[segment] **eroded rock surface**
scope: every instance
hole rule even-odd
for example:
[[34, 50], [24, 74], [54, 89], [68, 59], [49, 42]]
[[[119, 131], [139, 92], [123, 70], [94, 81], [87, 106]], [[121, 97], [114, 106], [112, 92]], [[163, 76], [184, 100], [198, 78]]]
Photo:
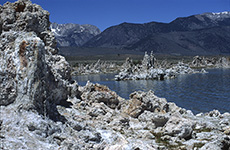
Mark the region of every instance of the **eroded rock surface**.
[[[83, 150], [96, 149], [103, 149], [108, 150], [119, 149], [123, 150], [136, 149], [150, 150], [179, 149], [219, 149], [228, 150], [230, 147], [229, 141], [230, 113], [221, 114], [217, 109], [207, 113], [202, 113], [195, 115], [190, 111], [179, 107], [174, 103], [168, 102], [166, 99], [157, 97], [153, 91], [145, 92], [138, 91], [131, 94], [129, 100], [125, 100], [105, 86], [88, 82], [86, 86], [80, 87], [76, 82], [71, 80], [69, 64], [65, 61], [64, 57], [57, 55], [53, 36], [48, 27], [49, 22], [48, 17], [48, 12], [43, 10], [40, 6], [33, 4], [27, 0], [20, 0], [14, 3], [7, 3], [3, 6], [0, 6], [1, 10], [0, 63], [0, 129], [0, 148], [4, 150], [13, 149], [79, 149]], [[145, 62], [150, 62], [150, 67], [147, 63], [140, 69], [145, 70], [157, 65], [151, 62], [152, 58], [142, 60]], [[126, 66], [130, 66], [127, 62]]]
[[[49, 13], [41, 8], [39, 5], [33, 4], [30, 1], [23, 0], [13, 3], [7, 3], [1, 6], [1, 11], [2, 33], [0, 37], [1, 44], [0, 67], [1, 81], [0, 92], [3, 93], [0, 97], [0, 104], [6, 106], [12, 103], [21, 109], [25, 109], [27, 110], [34, 109], [42, 114], [52, 115], [52, 117], [55, 117], [55, 109], [49, 109], [63, 102], [68, 98], [72, 84], [70, 84], [71, 78], [70, 74], [71, 70], [68, 63], [66, 62], [64, 57], [56, 54], [55, 40], [53, 35], [49, 29]], [[54, 112], [48, 112], [53, 110]]]
[[73, 68], [75, 70], [72, 73], [72, 75], [79, 75], [92, 74], [107, 73], [111, 73], [115, 72], [120, 69], [120, 67], [114, 63], [110, 62], [102, 61], [100, 59], [96, 62], [91, 64], [79, 64]]
[[204, 71], [200, 72], [193, 69], [191, 69], [189, 65], [182, 62], [178, 62], [178, 63], [171, 66], [172, 65], [167, 64], [167, 62], [166, 61], [162, 61], [161, 64], [159, 63], [153, 55], [152, 51], [150, 55], [149, 56], [146, 52], [145, 54], [141, 64], [134, 65], [134, 63], [128, 58], [124, 64], [123, 65], [121, 70], [118, 75], [115, 76], [115, 80], [136, 80], [151, 79], [162, 80], [167, 79], [171, 79], [176, 77], [181, 74], [203, 73], [207, 73]]
[[219, 58], [215, 57], [211, 58], [205, 57], [195, 56], [192, 61], [190, 65], [192, 67], [196, 67], [209, 68], [207, 67], [211, 68], [209, 67], [216, 68], [230, 68], [230, 62], [229, 58], [225, 57], [221, 57]]

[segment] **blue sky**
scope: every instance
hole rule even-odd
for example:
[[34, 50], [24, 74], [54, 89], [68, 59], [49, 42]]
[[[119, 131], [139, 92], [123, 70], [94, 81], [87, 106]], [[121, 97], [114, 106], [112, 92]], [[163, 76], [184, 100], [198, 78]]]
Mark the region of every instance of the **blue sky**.
[[[167, 23], [170, 22], [178, 17], [184, 17], [189, 16], [194, 14], [198, 14], [206, 12], [215, 12], [230, 11], [230, 0], [32, 0], [32, 2], [40, 5], [46, 10], [50, 12], [50, 22], [65, 23], [90, 24], [95, 25], [101, 29], [102, 31], [107, 28], [111, 26], [119, 24], [123, 22], [140, 23], [144, 23], [154, 21]], [[1, 0], [0, 1], [0, 5], [4, 4], [7, 0]], [[16, 0], [9, 0], [8, 1], [13, 2]]]

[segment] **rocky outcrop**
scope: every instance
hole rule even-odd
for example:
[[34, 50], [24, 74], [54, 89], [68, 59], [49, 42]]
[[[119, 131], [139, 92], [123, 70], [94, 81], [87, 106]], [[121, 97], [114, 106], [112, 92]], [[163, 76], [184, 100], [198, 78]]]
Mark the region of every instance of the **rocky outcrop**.
[[119, 66], [114, 63], [110, 62], [102, 61], [99, 59], [97, 62], [89, 64], [79, 64], [73, 68], [74, 72], [73, 70], [72, 75], [80, 75], [91, 74], [108, 73], [112, 73], [117, 71], [121, 68]]
[[89, 82], [87, 82], [86, 86], [82, 88], [78, 89], [80, 90], [82, 94], [81, 96], [82, 100], [87, 101], [90, 103], [95, 102], [99, 103], [102, 102], [106, 104], [108, 106], [112, 108], [116, 108], [118, 105], [120, 100], [122, 100], [123, 99], [114, 92], [112, 91], [107, 87], [102, 85], [97, 84], [93, 84]]
[[50, 115], [55, 118], [55, 109], [49, 109], [51, 108], [55, 108], [56, 104], [59, 104], [66, 100], [70, 94], [70, 87], [76, 85], [70, 84], [71, 78], [70, 74], [71, 70], [69, 65], [65, 60], [65, 58], [57, 54], [55, 39], [53, 34], [49, 29], [49, 13], [37, 5], [25, 0], [21, 0], [14, 3], [6, 3], [1, 8], [2, 33], [0, 37], [1, 44], [0, 67], [1, 80], [0, 93], [4, 93], [0, 97], [0, 104], [6, 106], [12, 103], [20, 109], [24, 109], [28, 110], [33, 109], [42, 114]]
[[[161, 80], [174, 78], [181, 74], [186, 74], [199, 73], [199, 71], [195, 71], [195, 70], [190, 68], [188, 64], [184, 64], [183, 62], [178, 62], [178, 64], [172, 65], [174, 66], [168, 65], [166, 61], [162, 61], [160, 64], [153, 55], [152, 51], [150, 55], [150, 57], [146, 52], [145, 54], [141, 64], [134, 65], [132, 61], [133, 60], [127, 59], [122, 68], [123, 68], [119, 73], [119, 74], [115, 76], [115, 80], [135, 80], [152, 79]], [[205, 73], [204, 69], [201, 73]]]
[[[85, 87], [78, 86], [77, 83], [71, 80], [70, 71], [70, 67], [63, 57], [56, 54], [55, 46], [52, 42], [53, 38], [52, 34], [49, 29], [42, 26], [44, 33], [40, 34], [39, 30], [31, 31], [27, 25], [26, 18], [29, 17], [29, 22], [33, 22], [33, 18], [42, 22], [39, 18], [44, 18], [38, 15], [44, 11], [41, 7], [26, 0], [20, 0], [14, 3], [7, 3], [1, 7], [1, 21], [8, 28], [2, 27], [0, 39], [1, 46], [0, 53], [0, 114], [0, 148], [5, 150], [12, 149], [80, 149], [84, 150], [97, 149], [104, 149], [108, 150], [115, 149], [200, 149], [230, 149], [230, 143], [229, 129], [230, 115], [229, 113], [222, 114], [216, 110], [204, 114], [202, 113], [195, 115], [190, 111], [179, 107], [174, 103], [167, 102], [166, 99], [157, 97], [153, 91], [145, 92], [138, 91], [131, 94], [129, 100], [125, 100], [105, 86], [88, 82]], [[18, 29], [14, 24], [21, 21], [26, 28], [22, 28]], [[14, 15], [18, 16], [12, 22], [11, 18], [3, 19]], [[145, 65], [142, 69], [148, 69], [149, 65]], [[23, 20], [18, 20], [24, 15]]]
[[[205, 148], [213, 144], [220, 149], [229, 148], [229, 137], [226, 133], [227, 125], [230, 120], [230, 113], [220, 114], [217, 110], [204, 114], [199, 114], [195, 116], [192, 112], [179, 107], [172, 103], [167, 102], [166, 99], [155, 96], [153, 90], [146, 93], [138, 91], [131, 94], [129, 100], [124, 100], [120, 99], [118, 104], [113, 105], [117, 107], [112, 107], [107, 103], [94, 100], [88, 101], [85, 97], [93, 96], [96, 91], [101, 94], [105, 91], [97, 89], [98, 87], [109, 90], [110, 89], [97, 84], [87, 83], [86, 87], [80, 87], [84, 101], [78, 100], [79, 101], [70, 100], [73, 104], [72, 110], [79, 115], [79, 111], [85, 113], [81, 115], [82, 121], [92, 127], [93, 126], [100, 135], [100, 142], [94, 145], [94, 148], [112, 149], [133, 149], [137, 148], [142, 149], [198, 149], [202, 147]], [[74, 117], [74, 112], [72, 115], [67, 115], [70, 117]], [[110, 101], [108, 97], [106, 101]], [[218, 135], [218, 139], [214, 138]]]
[[218, 58], [219, 57], [214, 57], [210, 58], [206, 57], [195, 56], [192, 61], [190, 65], [191, 67], [206, 68], [230, 68], [230, 59], [226, 57], [222, 57]]
[[130, 95], [131, 101], [127, 101], [124, 105], [123, 103], [123, 108], [124, 112], [135, 118], [136, 118], [140, 115], [146, 110], [152, 112], [166, 112], [166, 106], [165, 108], [166, 103], [167, 103], [165, 99], [161, 99], [155, 96], [153, 92], [151, 91], [147, 92], [149, 93], [137, 92], [135, 92]]

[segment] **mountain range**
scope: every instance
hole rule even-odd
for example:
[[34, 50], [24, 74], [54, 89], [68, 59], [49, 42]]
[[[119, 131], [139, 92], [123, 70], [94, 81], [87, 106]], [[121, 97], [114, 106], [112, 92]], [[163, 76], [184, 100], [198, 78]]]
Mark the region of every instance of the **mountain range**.
[[62, 24], [52, 23], [50, 27], [56, 38], [58, 46], [61, 47], [65, 46], [77, 47], [81, 46], [90, 39], [95, 36], [101, 33], [101, 31], [96, 26], [87, 24], [83, 25], [69, 23], [67, 24]]
[[[59, 34], [64, 36], [56, 36], [57, 38], [62, 37], [66, 37], [61, 39], [71, 39], [70, 41], [64, 42], [64, 41], [59, 45], [72, 46], [77, 46], [91, 48], [106, 48], [122, 50], [129, 50], [142, 52], [145, 51], [152, 51], [156, 54], [188, 55], [207, 55], [230, 54], [230, 12], [223, 12], [219, 13], [205, 13], [191, 16], [187, 17], [181, 17], [176, 19], [169, 23], [151, 22], [142, 24], [128, 23], [124, 23], [114, 26], [108, 28], [102, 32], [101, 32], [94, 27], [92, 32], [89, 31], [90, 29], [86, 32], [81, 32], [82, 35], [86, 33], [88, 38], [79, 38], [71, 38], [76, 37], [71, 34], [70, 38], [67, 34]], [[59, 43], [63, 40], [58, 40]], [[80, 32], [78, 30], [73, 32]], [[73, 41], [78, 41], [74, 43]], [[57, 30], [55, 30], [58, 34]], [[86, 40], [79, 40], [84, 39]], [[75, 43], [79, 42], [78, 44]]]

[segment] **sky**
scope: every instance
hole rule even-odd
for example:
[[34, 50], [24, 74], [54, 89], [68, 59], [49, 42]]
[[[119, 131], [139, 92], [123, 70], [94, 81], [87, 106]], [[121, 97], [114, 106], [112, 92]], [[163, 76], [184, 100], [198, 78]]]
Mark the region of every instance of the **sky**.
[[[86, 24], [91, 24], [96, 26], [102, 31], [111, 26], [120, 24], [124, 22], [135, 23], [145, 23], [154, 21], [159, 22], [168, 23], [172, 21], [178, 17], [186, 17], [191, 15], [204, 13], [207, 12], [217, 12], [230, 11], [230, 0], [30, 0], [34, 3], [41, 5], [42, 8], [50, 12], [50, 21], [55, 22], [61, 24], [67, 23]], [[2, 5], [8, 0], [0, 0], [0, 4]], [[9, 0], [8, 1], [13, 2], [16, 0]]]

